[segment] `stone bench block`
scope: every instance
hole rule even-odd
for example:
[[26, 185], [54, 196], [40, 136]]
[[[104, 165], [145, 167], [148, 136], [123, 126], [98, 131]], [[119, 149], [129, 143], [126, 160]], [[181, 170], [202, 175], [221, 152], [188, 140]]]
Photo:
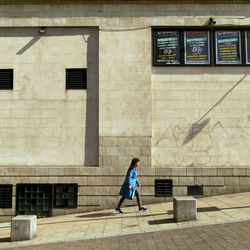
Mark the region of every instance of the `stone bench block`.
[[174, 209], [174, 219], [176, 222], [180, 222], [192, 220], [196, 220], [197, 216], [197, 204], [196, 199], [195, 199], [192, 197], [174, 197], [173, 201]]
[[37, 216], [35, 215], [20, 215], [13, 218], [12, 217], [11, 226], [11, 241], [15, 241], [28, 240], [32, 239], [35, 236], [36, 232]]

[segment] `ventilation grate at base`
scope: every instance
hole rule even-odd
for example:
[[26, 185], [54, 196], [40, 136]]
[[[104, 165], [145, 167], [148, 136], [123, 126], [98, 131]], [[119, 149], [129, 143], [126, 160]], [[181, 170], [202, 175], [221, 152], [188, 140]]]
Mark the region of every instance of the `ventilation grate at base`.
[[10, 185], [0, 185], [0, 208], [12, 208], [12, 187], [14, 186]]
[[158, 197], [172, 197], [172, 191], [173, 187], [172, 184], [172, 180], [166, 180], [160, 179], [162, 180], [155, 180], [155, 196]]
[[193, 185], [191, 186], [187, 186], [187, 191], [188, 195], [203, 195], [203, 186], [197, 185]]

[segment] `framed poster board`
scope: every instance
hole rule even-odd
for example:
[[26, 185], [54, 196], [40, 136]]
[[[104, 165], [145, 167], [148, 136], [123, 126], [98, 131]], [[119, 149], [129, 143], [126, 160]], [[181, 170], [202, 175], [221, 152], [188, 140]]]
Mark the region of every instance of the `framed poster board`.
[[181, 63], [181, 55], [180, 51], [181, 49], [181, 45], [180, 32], [178, 31], [170, 31], [164, 30], [166, 31], [159, 30], [155, 30], [153, 34], [154, 34], [154, 54], [153, 56], [154, 60], [153, 62], [155, 66], [172, 65], [180, 65]]
[[208, 31], [197, 30], [195, 31], [185, 31], [184, 34], [184, 52], [185, 50], [184, 56], [184, 60], [185, 64], [202, 65], [209, 65], [211, 64], [210, 47], [210, 32]]
[[248, 65], [250, 65], [250, 31], [245, 31], [245, 47], [246, 45], [245, 50], [245, 51], [246, 55], [245, 53], [246, 63]]
[[240, 31], [236, 30], [217, 30], [219, 31], [215, 31], [215, 44], [216, 64], [219, 65], [238, 65], [242, 64], [241, 45], [241, 35]]

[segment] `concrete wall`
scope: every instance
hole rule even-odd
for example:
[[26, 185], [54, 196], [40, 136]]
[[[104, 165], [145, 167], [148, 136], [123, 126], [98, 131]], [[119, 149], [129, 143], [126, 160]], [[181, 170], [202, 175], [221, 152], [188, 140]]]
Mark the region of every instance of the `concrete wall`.
[[[79, 165], [98, 165], [98, 160], [98, 76], [98, 34], [96, 29], [76, 28], [72, 29], [56, 28], [47, 28], [45, 36], [40, 36], [37, 28], [0, 28], [0, 68], [14, 68], [14, 90], [0, 90], [0, 165], [18, 166]], [[88, 68], [88, 90], [66, 90], [65, 83], [65, 68]]]
[[249, 140], [249, 112], [250, 102], [248, 97], [249, 93], [250, 76], [248, 67], [182, 67], [160, 68], [154, 67], [152, 76], [153, 92], [153, 110], [152, 114], [153, 128], [153, 165], [157, 167], [179, 167], [183, 166], [198, 167], [244, 167], [250, 165], [249, 151], [250, 147]]
[[66, 4], [50, 4], [44, 5], [40, 4], [6, 5], [0, 5], [1, 12], [0, 17], [0, 26], [4, 27], [27, 26], [88, 26], [111, 27], [125, 27], [130, 28], [134, 27], [161, 26], [180, 26], [205, 25], [211, 16], [217, 19], [217, 25], [249, 25], [250, 10], [250, 5], [238, 3], [210, 4], [185, 4], [181, 3], [173, 4], [78, 4]]
[[[15, 83], [13, 91], [0, 91], [1, 122], [0, 161], [0, 183], [13, 184], [13, 209], [0, 209], [0, 215], [6, 220], [15, 214], [15, 183], [79, 183], [78, 209], [53, 209], [53, 215], [98, 209], [115, 206], [119, 198], [118, 194], [130, 161], [134, 157], [139, 157], [142, 163], [139, 172], [143, 204], [166, 201], [170, 198], [155, 198], [154, 179], [173, 179], [173, 195], [187, 195], [187, 185], [204, 185], [204, 195], [212, 195], [245, 191], [250, 191], [250, 173], [248, 154], [249, 84], [250, 80], [248, 67], [152, 67], [152, 51], [151, 26], [204, 26], [212, 15], [219, 25], [250, 25], [250, 4], [149, 4], [130, 4], [121, 5], [111, 4], [80, 5], [0, 5], [0, 68], [15, 68]], [[65, 91], [65, 67], [88, 67], [88, 91]], [[45, 36], [39, 38], [37, 28], [41, 26], [46, 26], [47, 32]], [[126, 202], [125, 205], [132, 205], [136, 202]], [[221, 99], [228, 91], [227, 97]], [[222, 102], [214, 106], [218, 100]], [[228, 92], [235, 85], [233, 90]]]
[[151, 28], [143, 28], [134, 30], [119, 30], [113, 29], [100, 31], [100, 42], [99, 53], [100, 57], [99, 80], [99, 139], [100, 137], [99, 161], [100, 167], [108, 169], [111, 164], [112, 172], [116, 170], [116, 173], [122, 173], [130, 163], [131, 159], [135, 157], [140, 157], [144, 166], [151, 166], [151, 113], [151, 52]]

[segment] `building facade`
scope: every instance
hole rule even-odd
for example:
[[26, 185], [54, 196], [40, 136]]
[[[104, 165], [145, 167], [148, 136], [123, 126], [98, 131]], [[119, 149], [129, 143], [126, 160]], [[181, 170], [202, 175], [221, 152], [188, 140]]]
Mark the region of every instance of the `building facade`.
[[[17, 214], [36, 214], [41, 217], [114, 207], [118, 203], [120, 187], [132, 158], [137, 157], [141, 159], [141, 166], [138, 170], [143, 203], [170, 201], [172, 196], [197, 194], [205, 196], [250, 191], [250, 76], [248, 38], [250, 30], [250, 4], [246, 1], [77, 1], [18, 1], [0, 1], [0, 86], [0, 160], [0, 175], [1, 197], [0, 220], [5, 221]], [[79, 76], [87, 84], [78, 88], [72, 79]], [[203, 37], [192, 37], [202, 31]], [[206, 42], [196, 46], [205, 36]], [[128, 201], [125, 205], [136, 204]], [[168, 43], [175, 39], [176, 44]], [[67, 81], [73, 85], [67, 87]]]

